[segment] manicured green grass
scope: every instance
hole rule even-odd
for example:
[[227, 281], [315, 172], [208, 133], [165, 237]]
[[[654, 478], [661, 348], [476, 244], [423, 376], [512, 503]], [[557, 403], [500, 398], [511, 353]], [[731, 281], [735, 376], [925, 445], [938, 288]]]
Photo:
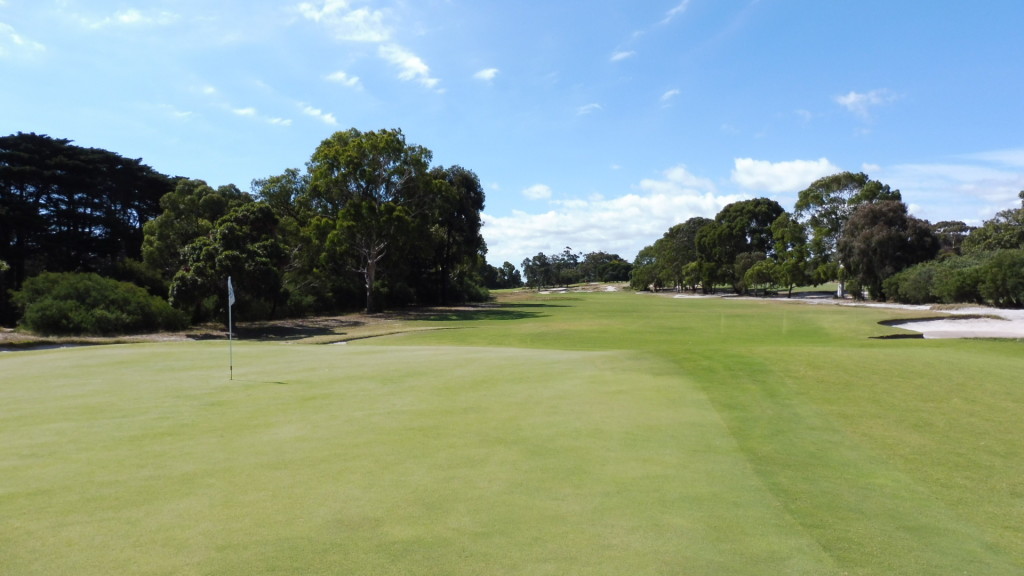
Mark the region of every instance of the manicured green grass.
[[235, 343], [235, 381], [228, 382], [225, 342], [130, 345], [0, 354], [0, 574], [1019, 574], [1024, 568], [1024, 384], [1024, 351], [1020, 342], [888, 340], [870, 338], [900, 332], [877, 322], [914, 313], [728, 299], [681, 299], [604, 293], [581, 295], [516, 295], [496, 308], [439, 314], [408, 323], [415, 331], [340, 345]]

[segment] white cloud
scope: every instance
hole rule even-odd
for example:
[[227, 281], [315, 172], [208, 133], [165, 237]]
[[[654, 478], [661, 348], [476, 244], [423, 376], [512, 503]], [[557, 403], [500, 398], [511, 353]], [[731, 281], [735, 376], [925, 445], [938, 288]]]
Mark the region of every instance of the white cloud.
[[26, 38], [17, 33], [13, 27], [4, 23], [0, 22], [0, 59], [15, 56], [29, 56], [43, 52], [46, 50], [44, 45]]
[[250, 107], [242, 108], [232, 109], [232, 112], [237, 115], [247, 117], [255, 117], [257, 114], [257, 109]]
[[691, 0], [681, 0], [683, 1], [667, 12], [665, 17], [662, 21], [662, 24], [666, 24], [670, 22], [677, 16], [683, 14], [687, 10]]
[[587, 252], [601, 250], [618, 254], [631, 261], [640, 249], [654, 242], [671, 226], [696, 216], [713, 217], [727, 204], [743, 199], [741, 195], [719, 196], [711, 180], [694, 176], [682, 165], [665, 171], [661, 178], [641, 180], [633, 192], [614, 198], [593, 197], [552, 202], [553, 209], [537, 215], [515, 210], [510, 217], [497, 217], [484, 214], [483, 234], [489, 247], [488, 259], [493, 265], [508, 261], [517, 264], [539, 252], [551, 254], [570, 246], [577, 251]]
[[276, 118], [272, 118], [267, 121], [273, 125], [283, 126], [287, 127], [292, 125], [292, 120], [290, 119]]
[[636, 55], [636, 51], [618, 51], [613, 54], [610, 59], [611, 62], [617, 62], [625, 60], [632, 57]]
[[1002, 154], [998, 152], [973, 155], [979, 162], [965, 163], [903, 164], [879, 168], [872, 176], [900, 191], [904, 201], [909, 205], [931, 207], [913, 214], [932, 221], [949, 220], [961, 220], [973, 224], [980, 224], [983, 220], [991, 218], [997, 211], [1021, 206], [1017, 193], [1024, 188], [1024, 170], [998, 161], [989, 162], [981, 158], [1001, 158]]
[[551, 198], [552, 194], [551, 188], [542, 184], [536, 184], [523, 190], [523, 195], [530, 199], [537, 200]]
[[173, 24], [179, 20], [180, 16], [171, 12], [163, 11], [155, 13], [145, 13], [136, 9], [129, 9], [116, 12], [111, 16], [96, 20], [85, 18], [81, 19], [84, 24], [90, 28], [97, 29], [113, 26], [133, 26], [154, 25], [163, 26]]
[[677, 89], [673, 89], [666, 92], [659, 98], [662, 103], [667, 103], [671, 100], [677, 96], [681, 94], [681, 91]]
[[297, 9], [302, 16], [312, 21], [330, 28], [336, 38], [343, 41], [377, 43], [389, 41], [391, 33], [384, 23], [385, 13], [380, 10], [372, 10], [368, 8], [350, 9], [350, 3], [346, 0], [324, 0], [320, 2], [304, 2], [298, 5]]
[[1024, 148], [1016, 149], [999, 150], [973, 154], [965, 155], [964, 158], [1013, 167], [1024, 168]]
[[845, 95], [835, 97], [835, 101], [840, 105], [853, 113], [866, 119], [870, 117], [870, 110], [875, 107], [891, 103], [899, 98], [886, 89], [879, 89], [864, 93], [860, 93], [852, 91]]
[[577, 109], [577, 115], [587, 115], [592, 113], [604, 109], [601, 105], [597, 103], [592, 103], [583, 106]]
[[732, 172], [732, 181], [749, 190], [778, 193], [799, 191], [805, 188], [816, 179], [841, 171], [825, 157], [815, 161], [798, 160], [776, 163], [748, 158], [738, 158], [733, 160], [735, 168]]
[[345, 71], [337, 71], [325, 77], [328, 80], [351, 88], [362, 89], [361, 79], [357, 76], [349, 76]]
[[472, 76], [476, 79], [486, 81], [492, 81], [496, 77], [500, 70], [496, 68], [488, 68], [479, 71]]
[[395, 44], [386, 44], [380, 46], [378, 50], [380, 57], [399, 68], [399, 79], [407, 81], [415, 80], [428, 89], [435, 89], [440, 81], [430, 76], [429, 67], [418, 56]]
[[302, 112], [307, 115], [315, 118], [329, 125], [333, 126], [337, 124], [337, 120], [333, 114], [325, 112], [312, 106], [304, 104], [301, 104]]

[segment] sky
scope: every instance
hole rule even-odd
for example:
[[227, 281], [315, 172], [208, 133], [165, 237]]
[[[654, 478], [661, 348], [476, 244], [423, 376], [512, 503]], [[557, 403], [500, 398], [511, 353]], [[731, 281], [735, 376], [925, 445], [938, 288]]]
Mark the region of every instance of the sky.
[[729, 202], [767, 196], [792, 211], [798, 192], [818, 178], [845, 170], [865, 173], [897, 189], [916, 217], [979, 224], [1003, 209], [1018, 207], [1024, 178], [1024, 3], [1019, 0], [589, 0], [0, 0], [0, 135], [35, 132], [139, 159], [164, 174], [201, 179], [213, 186], [233, 184], [248, 192], [253, 180], [304, 167], [318, 144], [337, 130], [401, 128], [408, 142], [431, 149], [435, 166], [460, 165], [477, 173], [486, 192], [483, 231], [490, 264], [519, 263], [538, 253], [609, 251], [630, 260], [673, 225], [696, 216], [712, 217]]

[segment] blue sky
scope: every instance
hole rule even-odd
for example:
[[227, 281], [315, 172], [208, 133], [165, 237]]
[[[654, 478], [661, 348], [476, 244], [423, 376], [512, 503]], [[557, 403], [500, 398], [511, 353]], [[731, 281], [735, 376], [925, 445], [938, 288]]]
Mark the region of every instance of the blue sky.
[[933, 221], [957, 219], [977, 224], [1000, 209], [1018, 206], [1017, 191], [1024, 189], [1024, 2], [1009, 0], [966, 2], [910, 0], [595, 0], [591, 1], [395, 0], [0, 0], [0, 133], [37, 132], [140, 159], [159, 171], [249, 189], [252, 180], [303, 167], [318, 143], [336, 130], [402, 128], [409, 142], [432, 149], [435, 165], [461, 165], [477, 172], [487, 192], [484, 233], [491, 263], [519, 262], [539, 252], [607, 250], [631, 259], [672, 225], [694, 216], [712, 216], [731, 201], [766, 195], [791, 210], [797, 193], [816, 178], [842, 170], [863, 171], [901, 191], [913, 214]]

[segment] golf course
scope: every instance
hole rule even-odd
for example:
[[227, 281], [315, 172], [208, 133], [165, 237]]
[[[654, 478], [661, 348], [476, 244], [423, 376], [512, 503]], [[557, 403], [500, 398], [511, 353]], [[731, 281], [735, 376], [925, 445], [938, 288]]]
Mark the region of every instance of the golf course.
[[1018, 575], [1024, 573], [1024, 347], [1021, 340], [892, 338], [912, 333], [881, 323], [937, 313], [734, 298], [681, 299], [629, 292], [543, 294], [515, 290], [484, 306], [434, 310], [373, 327], [356, 322], [313, 336], [240, 338], [229, 348], [226, 338], [0, 352], [0, 575], [592, 575]]

